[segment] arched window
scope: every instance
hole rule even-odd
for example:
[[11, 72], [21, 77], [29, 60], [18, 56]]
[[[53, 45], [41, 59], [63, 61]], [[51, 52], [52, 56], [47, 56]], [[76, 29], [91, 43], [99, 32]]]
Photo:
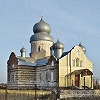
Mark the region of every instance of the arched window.
[[75, 66], [75, 58], [73, 61], [73, 66]]
[[14, 66], [16, 65], [12, 64], [12, 68], [16, 67]]
[[54, 66], [54, 61], [52, 59], [51, 66]]
[[80, 63], [80, 67], [84, 66], [82, 65], [83, 61], [81, 59]]
[[40, 46], [38, 46], [38, 52], [40, 52]]
[[76, 61], [76, 66], [79, 67], [79, 58], [77, 58]]

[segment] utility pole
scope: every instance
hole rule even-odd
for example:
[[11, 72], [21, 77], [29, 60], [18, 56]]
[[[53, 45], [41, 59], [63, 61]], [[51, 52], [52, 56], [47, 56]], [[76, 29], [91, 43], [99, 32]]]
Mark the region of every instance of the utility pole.
[[6, 84], [5, 95], [5, 100], [9, 100], [7, 98], [7, 86]]
[[37, 100], [37, 93], [36, 88], [37, 90], [36, 83], [35, 86], [35, 100]]

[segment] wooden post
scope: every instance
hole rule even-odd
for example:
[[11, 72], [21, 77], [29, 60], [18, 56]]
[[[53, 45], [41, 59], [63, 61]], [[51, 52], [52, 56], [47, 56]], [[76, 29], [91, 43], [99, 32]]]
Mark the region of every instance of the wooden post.
[[6, 87], [5, 94], [5, 100], [7, 100], [7, 89]]
[[84, 78], [84, 90], [85, 88], [85, 76]]
[[92, 74], [91, 76], [91, 90], [92, 88]]

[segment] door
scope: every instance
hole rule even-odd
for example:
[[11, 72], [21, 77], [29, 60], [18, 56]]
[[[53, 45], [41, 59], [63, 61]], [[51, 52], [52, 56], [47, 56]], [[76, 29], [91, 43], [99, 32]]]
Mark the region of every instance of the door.
[[79, 87], [80, 75], [75, 75], [75, 86], [78, 86]]

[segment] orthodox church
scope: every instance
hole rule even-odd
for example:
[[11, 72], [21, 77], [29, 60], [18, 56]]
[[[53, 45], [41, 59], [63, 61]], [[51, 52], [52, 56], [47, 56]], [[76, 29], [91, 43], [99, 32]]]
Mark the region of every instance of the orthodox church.
[[92, 66], [93, 66], [92, 62], [87, 58], [85, 54], [86, 52], [86, 48], [80, 43], [79, 45], [72, 47], [72, 49], [66, 52], [62, 52], [64, 51], [64, 44], [59, 41], [59, 38], [56, 43], [54, 43], [53, 38], [50, 34], [51, 30], [50, 25], [43, 20], [43, 18], [41, 18], [41, 20], [34, 25], [33, 28], [33, 32], [34, 34], [30, 37], [30, 41], [31, 47], [30, 56], [26, 56], [26, 50], [23, 46], [20, 51], [21, 53], [21, 55], [19, 56], [15, 56], [17, 55], [13, 52], [11, 53], [7, 62], [7, 85], [8, 89], [36, 89], [34, 88], [41, 89], [53, 89], [58, 87], [61, 88], [67, 88], [72, 87], [80, 89], [90, 88], [91, 90], [93, 87], [93, 70]]

